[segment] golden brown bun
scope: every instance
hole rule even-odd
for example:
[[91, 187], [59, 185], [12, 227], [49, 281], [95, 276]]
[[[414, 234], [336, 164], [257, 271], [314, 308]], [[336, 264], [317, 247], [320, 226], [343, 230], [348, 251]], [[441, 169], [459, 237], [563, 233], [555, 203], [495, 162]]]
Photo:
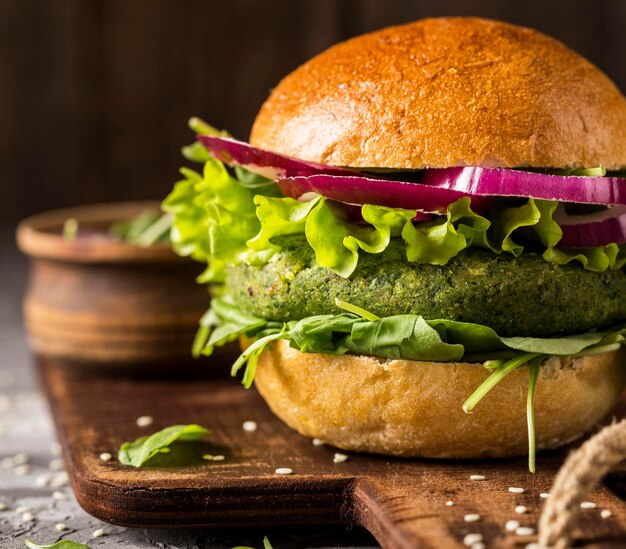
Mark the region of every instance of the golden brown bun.
[[[499, 457], [522, 455], [528, 452], [525, 406], [528, 386], [528, 370], [524, 367], [513, 372], [492, 390], [469, 415], [462, 411], [462, 404], [490, 373], [479, 364], [422, 362], [357, 356], [299, 353], [282, 340], [261, 355], [255, 378], [256, 387], [276, 415], [303, 435], [319, 438], [342, 449], [405, 456], [444, 458]], [[541, 366], [535, 397], [535, 415], [538, 448], [554, 448], [575, 439], [591, 428], [612, 409], [626, 381], [625, 352], [621, 350], [578, 358], [550, 358]]]
[[496, 21], [473, 18], [438, 18], [392, 27], [343, 42], [318, 55], [282, 80], [262, 107], [256, 119], [250, 139], [253, 145], [299, 158], [335, 165], [361, 167], [416, 168], [472, 165], [499, 167], [550, 167], [565, 168], [603, 166], [613, 170], [626, 167], [626, 100], [603, 72], [563, 44], [536, 31]]

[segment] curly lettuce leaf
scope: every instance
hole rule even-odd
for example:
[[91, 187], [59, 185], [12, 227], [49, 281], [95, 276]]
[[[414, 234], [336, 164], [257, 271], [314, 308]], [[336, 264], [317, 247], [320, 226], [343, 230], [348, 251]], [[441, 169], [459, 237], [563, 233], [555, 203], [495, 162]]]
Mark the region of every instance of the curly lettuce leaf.
[[209, 267], [200, 280], [206, 282], [220, 282], [224, 280], [224, 265], [230, 263], [265, 264], [281, 249], [276, 238], [287, 235], [302, 234], [315, 252], [317, 263], [346, 278], [357, 268], [360, 253], [381, 253], [388, 245], [392, 237], [404, 240], [408, 262], [443, 265], [467, 247], [483, 247], [498, 253], [508, 253], [518, 256], [528, 250], [541, 253], [546, 261], [562, 265], [572, 262], [578, 262], [586, 269], [598, 272], [622, 268], [626, 263], [626, 245], [611, 244], [601, 247], [585, 249], [556, 249], [563, 232], [552, 218], [558, 202], [529, 199], [522, 204], [504, 209], [494, 208], [480, 215], [472, 211], [468, 196], [449, 205], [445, 215], [431, 220], [413, 223], [414, 211], [371, 205], [362, 206], [361, 213], [365, 223], [352, 223], [338, 216], [333, 206], [323, 197], [317, 196], [307, 202], [281, 196], [273, 182], [236, 167], [232, 175], [222, 163], [193, 146], [188, 151], [189, 158], [205, 162], [202, 175], [190, 169], [183, 169], [184, 180], [178, 182], [162, 206], [173, 218], [171, 237], [174, 249], [180, 254], [208, 263]]
[[163, 203], [163, 209], [174, 217], [170, 236], [175, 252], [209, 264], [209, 268], [202, 277], [203, 281], [219, 282], [224, 280], [224, 264], [228, 262], [238, 262], [251, 255], [252, 251], [247, 247], [246, 242], [257, 234], [261, 225], [256, 215], [254, 200], [255, 192], [243, 186], [231, 176], [222, 163], [211, 157], [204, 165], [203, 175], [184, 167], [181, 172], [186, 178], [177, 183], [172, 192]]

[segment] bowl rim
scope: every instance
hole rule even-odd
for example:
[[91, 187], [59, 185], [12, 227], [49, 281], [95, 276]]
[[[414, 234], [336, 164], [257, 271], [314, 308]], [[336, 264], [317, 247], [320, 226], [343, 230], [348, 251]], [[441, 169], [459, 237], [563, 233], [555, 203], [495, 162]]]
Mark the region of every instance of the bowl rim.
[[47, 211], [27, 217], [18, 224], [16, 231], [16, 241], [19, 249], [28, 256], [35, 259], [44, 259], [83, 263], [164, 262], [172, 262], [185, 260], [174, 253], [168, 244], [159, 243], [145, 248], [111, 238], [86, 238], [68, 239], [59, 231], [67, 219], [74, 218], [81, 224], [94, 224], [111, 223], [132, 217], [147, 209], [160, 209], [160, 202], [147, 200], [90, 204]]

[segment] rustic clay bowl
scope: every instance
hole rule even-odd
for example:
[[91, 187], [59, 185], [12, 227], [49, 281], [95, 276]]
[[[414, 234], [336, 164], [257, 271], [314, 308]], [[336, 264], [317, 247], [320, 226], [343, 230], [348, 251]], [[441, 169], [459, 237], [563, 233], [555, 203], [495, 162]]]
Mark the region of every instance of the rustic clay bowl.
[[[181, 361], [190, 361], [191, 346], [201, 316], [209, 304], [207, 287], [196, 283], [195, 279], [202, 269], [201, 264], [176, 256], [165, 243], [143, 248], [108, 237], [107, 231], [112, 222], [132, 218], [148, 208], [158, 208], [158, 202], [134, 202], [86, 206], [43, 213], [24, 220], [17, 228], [17, 241], [20, 249], [31, 258], [30, 276], [24, 303], [24, 317], [31, 347], [36, 353], [69, 363], [110, 367]], [[65, 221], [71, 218], [77, 219], [79, 230], [74, 240], [62, 235]]]

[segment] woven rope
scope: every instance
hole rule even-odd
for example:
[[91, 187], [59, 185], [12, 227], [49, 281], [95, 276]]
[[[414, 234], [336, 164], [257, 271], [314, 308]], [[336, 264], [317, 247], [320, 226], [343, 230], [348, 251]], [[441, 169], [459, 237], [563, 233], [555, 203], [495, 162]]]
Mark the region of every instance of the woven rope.
[[571, 536], [580, 508], [580, 503], [584, 501], [587, 495], [609, 470], [626, 458], [626, 419], [606, 427], [587, 441], [577, 450], [570, 455], [558, 473], [552, 488], [550, 497], [547, 501], [539, 522], [539, 547], [562, 549], [569, 547]]

